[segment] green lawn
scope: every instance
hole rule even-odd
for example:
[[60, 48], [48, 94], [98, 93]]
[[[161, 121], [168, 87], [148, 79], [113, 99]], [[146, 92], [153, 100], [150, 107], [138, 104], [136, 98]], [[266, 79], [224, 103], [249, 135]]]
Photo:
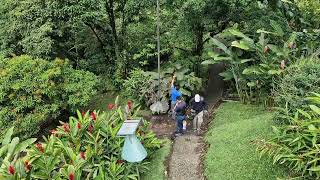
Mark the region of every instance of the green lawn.
[[162, 148], [160, 149], [155, 153], [151, 156], [151, 161], [148, 172], [142, 175], [141, 179], [144, 180], [162, 180], [166, 179], [165, 172], [165, 163], [166, 159], [170, 152], [171, 148], [171, 141], [167, 139], [166, 139], [164, 144]]
[[262, 108], [243, 104], [235, 102], [228, 102], [222, 104], [217, 110], [209, 131], [206, 135], [206, 140], [210, 145], [205, 158], [205, 174], [209, 180], [240, 180], [257, 179], [266, 180], [286, 177], [286, 172], [281, 168], [272, 164], [271, 160], [265, 158], [259, 159], [255, 146], [252, 142], [253, 140], [265, 137], [271, 134], [272, 117], [272, 113], [266, 111]]

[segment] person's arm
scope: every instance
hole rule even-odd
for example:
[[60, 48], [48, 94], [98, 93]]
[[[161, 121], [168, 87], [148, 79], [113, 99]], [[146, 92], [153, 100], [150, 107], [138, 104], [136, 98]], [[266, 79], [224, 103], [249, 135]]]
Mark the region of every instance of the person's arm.
[[174, 86], [174, 84], [176, 76], [174, 73], [171, 83], [171, 88], [175, 87]]
[[175, 105], [174, 110], [176, 112], [180, 110], [179, 104], [181, 103], [177, 102]]
[[191, 110], [193, 107], [194, 102], [194, 98], [192, 98], [189, 102], [189, 103], [188, 105]]

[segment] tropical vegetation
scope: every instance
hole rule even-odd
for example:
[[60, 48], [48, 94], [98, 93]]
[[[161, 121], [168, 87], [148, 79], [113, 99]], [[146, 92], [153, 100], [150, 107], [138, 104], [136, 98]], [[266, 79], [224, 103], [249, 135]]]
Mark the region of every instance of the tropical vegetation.
[[[2, 141], [0, 152], [1, 176], [5, 178], [22, 179], [113, 179], [117, 178], [138, 179], [141, 173], [145, 172], [151, 156], [141, 163], [133, 164], [123, 162], [120, 158], [119, 153], [123, 140], [114, 137], [123, 119], [123, 107], [107, 105], [115, 94], [131, 100], [145, 109], [159, 99], [169, 103], [170, 85], [173, 76], [177, 77], [176, 83], [180, 85], [184, 98], [188, 99], [196, 93], [204, 94], [209, 81], [210, 68], [216, 64], [222, 65], [225, 70], [219, 74], [225, 81], [227, 96], [234, 96], [243, 103], [264, 107], [274, 112], [273, 125], [270, 121], [255, 123], [260, 119], [252, 118], [242, 123], [255, 124], [267, 131], [267, 126], [273, 126], [274, 134], [255, 141], [260, 154], [269, 154], [277, 164], [286, 164], [292, 176], [312, 179], [319, 178], [318, 133], [319, 105], [316, 101], [320, 92], [320, 62], [320, 1], [314, 0], [160, 0], [160, 56], [161, 74], [157, 75], [157, 42], [156, 29], [157, 21], [156, 0], [80, 0], [76, 1], [36, 0], [1, 0], [0, 5], [0, 133]], [[159, 148], [161, 143], [147, 127], [146, 121], [142, 128], [144, 133], [138, 135], [150, 153]], [[49, 137], [45, 129], [58, 126]], [[269, 120], [269, 114], [261, 118]], [[244, 152], [252, 147], [244, 146]], [[33, 139], [44, 135], [43, 139]], [[254, 165], [257, 159], [251, 159]], [[241, 108], [233, 110], [242, 112]], [[84, 110], [84, 115], [78, 112]]]
[[[1, 162], [0, 179], [6, 179], [22, 180], [25, 179], [67, 179], [71, 180], [90, 179], [97, 179], [101, 180], [108, 179], [136, 179], [140, 177], [142, 173], [148, 171], [149, 162], [149, 158], [140, 163], [129, 163], [121, 158], [121, 152], [124, 142], [124, 138], [117, 137], [117, 133], [122, 125], [124, 119], [124, 115], [119, 104], [108, 104], [108, 109], [103, 112], [90, 111], [84, 112], [77, 111], [76, 117], [70, 117], [68, 122], [61, 122], [61, 125], [56, 128], [51, 130], [51, 135], [44, 137], [42, 143], [35, 138], [20, 141], [19, 137], [11, 137], [14, 131], [14, 127], [10, 128], [6, 133], [2, 141], [0, 150]], [[157, 149], [161, 147], [162, 141], [157, 139], [154, 133], [148, 129], [148, 122], [144, 121], [142, 126], [138, 130], [138, 138], [140, 139], [150, 156]], [[135, 117], [138, 112], [136, 108], [133, 106], [134, 111], [131, 117]]]

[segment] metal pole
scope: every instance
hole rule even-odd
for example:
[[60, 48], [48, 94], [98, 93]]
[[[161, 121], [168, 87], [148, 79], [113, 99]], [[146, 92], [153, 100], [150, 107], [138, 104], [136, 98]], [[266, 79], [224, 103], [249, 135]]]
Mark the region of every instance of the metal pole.
[[160, 75], [161, 77], [160, 72], [160, 7], [159, 0], [157, 0], [157, 43], [158, 59], [158, 101], [160, 101], [161, 91], [160, 82], [161, 84]]

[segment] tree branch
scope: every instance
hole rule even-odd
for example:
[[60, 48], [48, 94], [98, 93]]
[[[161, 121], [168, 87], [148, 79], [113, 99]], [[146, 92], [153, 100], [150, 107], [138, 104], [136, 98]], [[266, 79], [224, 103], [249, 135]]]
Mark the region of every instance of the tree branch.
[[99, 42], [103, 48], [104, 46], [105, 48], [105, 45], [95, 30], [92, 25], [88, 23], [83, 23], [86, 25], [90, 28]]

